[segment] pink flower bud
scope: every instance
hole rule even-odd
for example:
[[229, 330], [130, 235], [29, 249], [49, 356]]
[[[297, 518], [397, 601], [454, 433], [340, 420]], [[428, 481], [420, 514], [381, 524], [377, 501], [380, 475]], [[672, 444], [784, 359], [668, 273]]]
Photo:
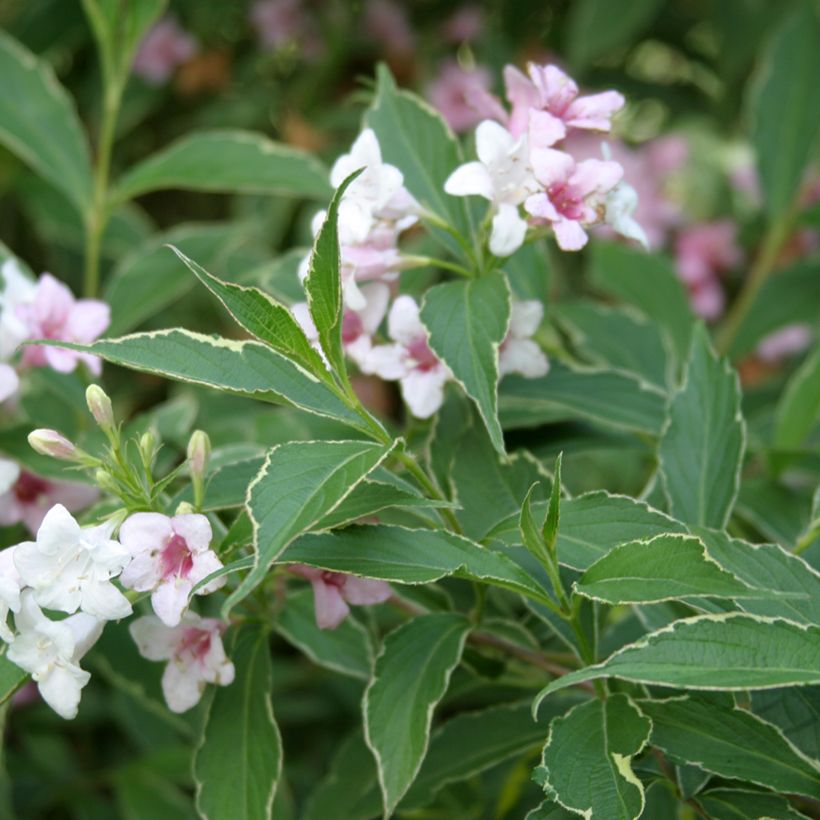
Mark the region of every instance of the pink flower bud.
[[86, 394], [86, 399], [89, 410], [100, 428], [104, 431], [113, 429], [114, 425], [114, 419], [111, 401], [102, 388], [95, 384], [91, 384], [87, 389]]
[[74, 444], [57, 431], [49, 429], [36, 429], [28, 435], [28, 441], [31, 447], [39, 454], [62, 460], [76, 461], [78, 452]]
[[204, 476], [206, 471], [211, 451], [211, 447], [209, 438], [207, 434], [200, 430], [196, 430], [191, 436], [188, 444], [187, 453], [188, 462], [191, 475], [200, 478]]

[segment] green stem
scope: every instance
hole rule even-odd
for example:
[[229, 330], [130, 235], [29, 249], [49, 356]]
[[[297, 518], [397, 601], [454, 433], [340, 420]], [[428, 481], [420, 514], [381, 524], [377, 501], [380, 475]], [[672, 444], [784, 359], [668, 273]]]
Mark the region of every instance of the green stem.
[[798, 540], [792, 551], [794, 555], [800, 555], [811, 546], [820, 534], [820, 528], [816, 527], [812, 527]]
[[743, 322], [756, 299], [761, 288], [772, 272], [783, 243], [790, 233], [793, 216], [791, 211], [771, 225], [764, 237], [748, 277], [728, 314], [724, 323], [717, 336], [716, 345], [719, 353], [725, 356], [729, 353]]
[[475, 274], [474, 272], [460, 265], [436, 258], [432, 257], [411, 255], [402, 257], [405, 261], [417, 266], [429, 266], [436, 267], [456, 273], [467, 278], [474, 278]]
[[94, 173], [94, 185], [91, 209], [86, 221], [84, 293], [87, 298], [94, 298], [98, 292], [101, 243], [103, 234], [108, 220], [108, 185], [112, 150], [116, 124], [123, 88], [120, 82], [109, 81], [105, 90], [101, 124]]

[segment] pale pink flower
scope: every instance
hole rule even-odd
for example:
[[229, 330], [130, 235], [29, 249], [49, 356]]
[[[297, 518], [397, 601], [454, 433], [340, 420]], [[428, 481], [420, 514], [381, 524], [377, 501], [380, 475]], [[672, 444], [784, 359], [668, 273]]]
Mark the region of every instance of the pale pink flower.
[[676, 265], [679, 277], [689, 285], [695, 285], [737, 266], [742, 260], [742, 252], [736, 241], [736, 224], [730, 220], [726, 219], [710, 222], [697, 223], [682, 230], [679, 234], [675, 245]]
[[190, 59], [198, 52], [198, 45], [196, 39], [181, 27], [173, 16], [168, 15], [153, 26], [145, 36], [140, 44], [133, 66], [133, 71], [151, 85], [161, 85], [169, 79], [178, 66]]
[[775, 363], [788, 356], [799, 353], [808, 348], [811, 343], [813, 335], [811, 328], [804, 324], [793, 324], [784, 327], [768, 335], [757, 345], [757, 356], [763, 361], [769, 363]]
[[531, 159], [536, 178], [544, 190], [528, 197], [525, 203], [525, 210], [538, 222], [545, 222], [552, 225], [558, 245], [564, 250], [570, 251], [582, 249], [588, 240], [585, 227], [601, 222], [605, 216], [605, 197], [622, 179], [623, 170], [617, 162], [591, 159], [577, 163], [569, 154], [550, 148], [536, 150], [531, 153]]
[[222, 641], [225, 624], [215, 619], [202, 618], [193, 612], [186, 612], [179, 623], [173, 627], [166, 626], [158, 617], [144, 616], [130, 624], [129, 629], [141, 655], [150, 661], [168, 661], [162, 677], [162, 689], [167, 705], [173, 712], [182, 713], [194, 707], [199, 701], [207, 683], [226, 686], [233, 682], [235, 675], [234, 665], [226, 656]]
[[47, 479], [21, 469], [15, 462], [7, 462], [11, 469], [2, 469], [3, 476], [0, 480], [0, 525], [7, 526], [22, 522], [34, 535], [40, 527], [45, 516], [54, 505], [61, 504], [70, 512], [77, 512], [90, 506], [99, 496], [99, 492], [96, 488], [76, 483]]
[[382, 46], [383, 50], [389, 54], [402, 55], [410, 55], [415, 48], [416, 39], [406, 12], [402, 6], [392, 0], [368, 0], [365, 9], [363, 22], [365, 31], [370, 39]]
[[462, 43], [475, 41], [482, 34], [485, 24], [485, 16], [484, 11], [479, 5], [465, 5], [458, 9], [442, 23], [441, 32], [445, 40], [454, 43]]
[[320, 629], [336, 629], [350, 612], [348, 605], [370, 605], [384, 602], [392, 596], [391, 586], [384, 581], [360, 578], [347, 574], [323, 570], [305, 565], [298, 564], [288, 567], [291, 571], [309, 580], [313, 586], [316, 623]]
[[318, 37], [311, 19], [306, 13], [302, 0], [259, 0], [252, 5], [249, 16], [262, 45], [271, 50], [275, 50], [292, 45], [298, 46], [303, 57], [312, 58], [318, 57], [323, 49], [321, 41]]
[[450, 59], [440, 66], [437, 76], [427, 89], [427, 96], [432, 105], [440, 112], [446, 121], [454, 131], [460, 133], [468, 130], [484, 119], [495, 115], [496, 107], [487, 105], [491, 84], [491, 74], [484, 66], [477, 66], [470, 71], [461, 67], [457, 61]]
[[508, 127], [515, 137], [529, 129], [531, 111], [543, 112], [560, 121], [566, 130], [575, 129], [584, 129], [608, 132], [611, 127], [611, 117], [623, 107], [625, 101], [622, 95], [614, 90], [586, 96], [579, 96], [578, 86], [568, 75], [555, 65], [540, 66], [531, 63], [528, 67], [529, 78], [512, 65], [505, 66], [504, 75], [507, 96], [512, 108], [509, 118]]
[[506, 337], [499, 348], [499, 376], [516, 373], [528, 378], [538, 378], [545, 375], [549, 369], [549, 363], [544, 353], [539, 346], [531, 337], [535, 334], [543, 318], [544, 308], [539, 300], [524, 300], [512, 302], [509, 330]]
[[725, 293], [721, 284], [717, 277], [712, 277], [688, 286], [690, 304], [695, 314], [710, 322], [717, 320], [724, 312], [726, 300]]
[[[133, 513], [120, 527], [120, 540], [130, 553], [132, 559], [119, 578], [124, 586], [141, 592], [150, 591], [153, 610], [169, 628], [177, 625], [188, 605], [189, 598], [196, 584], [224, 566], [210, 546], [212, 535], [211, 525], [206, 516], [199, 514], [183, 514], [170, 517], [154, 512]], [[222, 576], [199, 588], [195, 594], [203, 595], [211, 593], [223, 586], [226, 579]]]
[[413, 415], [419, 418], [429, 418], [440, 408], [444, 397], [444, 385], [452, 377], [448, 367], [437, 358], [430, 348], [427, 339], [427, 332], [420, 319], [418, 306], [411, 296], [401, 295], [395, 301], [388, 315], [388, 334], [394, 343], [374, 346], [360, 365], [363, 372], [390, 381], [399, 380], [403, 398]]
[[[18, 315], [26, 324], [27, 338], [31, 340], [55, 340], [81, 344], [91, 344], [110, 324], [110, 307], [102, 301], [87, 299], [76, 300], [69, 288], [49, 274], [43, 274], [39, 279], [32, 303], [21, 305], [18, 309]], [[23, 364], [33, 366], [49, 366], [60, 372], [72, 372], [80, 362], [84, 363], [95, 376], [101, 373], [101, 362], [98, 357], [85, 353], [58, 347], [44, 346], [27, 346], [23, 354]]]
[[[360, 291], [365, 304], [359, 311], [347, 307], [344, 311], [341, 332], [343, 346], [346, 354], [360, 367], [370, 352], [372, 345], [372, 338], [385, 316], [390, 296], [390, 289], [385, 283], [373, 282], [362, 287]], [[313, 347], [322, 354], [318, 331], [311, 316], [306, 301], [292, 305], [291, 311]]]

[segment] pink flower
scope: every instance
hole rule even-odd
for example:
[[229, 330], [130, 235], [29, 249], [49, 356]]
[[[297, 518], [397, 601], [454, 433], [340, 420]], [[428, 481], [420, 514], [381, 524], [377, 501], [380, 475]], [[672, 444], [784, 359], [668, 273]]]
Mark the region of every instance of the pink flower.
[[366, 4], [364, 16], [364, 27], [367, 34], [373, 41], [381, 44], [387, 53], [398, 55], [408, 55], [412, 53], [416, 44], [416, 39], [404, 8], [392, 0], [370, 0]]
[[360, 578], [347, 574], [323, 570], [298, 564], [288, 567], [291, 571], [311, 581], [314, 593], [315, 613], [317, 626], [321, 629], [336, 629], [350, 612], [348, 605], [370, 605], [384, 602], [392, 596], [392, 590], [387, 582]]
[[196, 54], [198, 47], [196, 39], [182, 28], [170, 14], [155, 24], [145, 36], [140, 45], [133, 66], [133, 71], [151, 85], [160, 85], [169, 79], [177, 67], [188, 60]]
[[737, 266], [742, 260], [742, 253], [736, 242], [736, 224], [729, 220], [697, 223], [684, 229], [679, 233], [675, 247], [677, 272], [681, 279], [689, 285], [695, 285]]
[[[32, 303], [18, 306], [18, 315], [26, 324], [28, 340], [48, 339], [83, 344], [88, 344], [97, 339], [110, 323], [110, 307], [102, 301], [86, 299], [77, 300], [66, 286], [49, 274], [43, 274], [39, 279]], [[60, 372], [72, 372], [81, 361], [97, 376], [101, 373], [101, 362], [99, 358], [90, 354], [57, 347], [43, 346], [29, 346], [24, 350], [22, 360], [25, 365], [36, 366], [49, 366]]]
[[474, 41], [480, 36], [484, 28], [485, 22], [484, 10], [479, 5], [465, 5], [458, 9], [442, 24], [441, 33], [445, 40], [454, 43], [461, 43]]
[[811, 344], [812, 336], [812, 330], [808, 325], [800, 324], [793, 324], [782, 328], [766, 336], [759, 344], [756, 351], [758, 358], [767, 363], [775, 363], [790, 355], [802, 352]]
[[388, 334], [394, 343], [374, 346], [361, 363], [362, 372], [390, 381], [399, 380], [403, 398], [413, 415], [419, 418], [429, 418], [440, 408], [444, 398], [444, 386], [451, 377], [450, 369], [437, 358], [428, 345], [427, 332], [420, 319], [418, 306], [411, 296], [401, 295], [395, 300], [388, 317]]
[[486, 104], [490, 98], [491, 77], [490, 72], [482, 66], [478, 66], [471, 70], [464, 69], [454, 60], [449, 60], [443, 63], [436, 78], [428, 87], [427, 96], [433, 106], [437, 108], [452, 129], [457, 132], [467, 131], [484, 119], [495, 117], [497, 110], [494, 104]]
[[579, 90], [575, 82], [556, 65], [539, 66], [531, 63], [528, 67], [529, 78], [512, 65], [505, 66], [504, 75], [507, 97], [512, 107], [508, 127], [515, 137], [526, 132], [529, 127], [531, 111], [545, 112], [563, 123], [565, 129], [585, 129], [608, 132], [611, 127], [611, 117], [623, 107], [625, 101], [622, 95], [614, 90], [586, 96], [579, 96]]
[[153, 616], [140, 617], [129, 626], [129, 630], [142, 656], [153, 661], [168, 661], [162, 677], [162, 689], [167, 705], [173, 712], [180, 713], [187, 711], [199, 702], [206, 684], [211, 683], [225, 687], [234, 681], [235, 667], [226, 656], [221, 637], [226, 625], [217, 620], [202, 618], [193, 612], [186, 612], [177, 626], [170, 628]]
[[525, 210], [538, 221], [544, 221], [552, 225], [558, 245], [564, 250], [579, 250], [587, 243], [588, 238], [584, 227], [603, 221], [606, 194], [614, 188], [622, 178], [623, 170], [617, 162], [590, 159], [576, 163], [572, 156], [561, 151], [547, 148], [532, 151], [531, 159], [536, 178], [545, 191], [529, 196], [525, 203]]
[[302, 57], [313, 58], [320, 56], [323, 47], [310, 18], [305, 12], [302, 0], [259, 0], [252, 5], [249, 16], [262, 45], [272, 50], [276, 50], [292, 45], [301, 46]]
[[[195, 514], [176, 515], [172, 518], [158, 513], [142, 512], [131, 515], [120, 528], [120, 541], [130, 552], [131, 560], [119, 578], [124, 586], [139, 591], [152, 591], [151, 601], [155, 612], [167, 626], [173, 627], [179, 624], [194, 586], [223, 565], [210, 546], [212, 535], [211, 525], [205, 515]], [[223, 576], [198, 589], [196, 594], [206, 595], [220, 588], [227, 580]]]
[[90, 506], [99, 496], [98, 489], [84, 485], [42, 478], [22, 469], [13, 462], [0, 460], [0, 525], [6, 526], [23, 522], [32, 534], [36, 534], [45, 516], [54, 505], [61, 504], [71, 512], [76, 512]]
[[689, 286], [689, 298], [691, 307], [695, 314], [710, 322], [718, 319], [724, 313], [726, 298], [722, 285], [717, 278], [713, 277]]

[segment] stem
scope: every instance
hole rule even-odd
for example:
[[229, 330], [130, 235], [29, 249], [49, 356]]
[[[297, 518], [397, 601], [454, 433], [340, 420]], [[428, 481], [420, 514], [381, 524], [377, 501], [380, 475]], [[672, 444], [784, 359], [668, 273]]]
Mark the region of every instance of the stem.
[[790, 231], [794, 213], [790, 211], [770, 226], [764, 237], [748, 277], [728, 314], [723, 326], [718, 334], [716, 344], [718, 352], [723, 355], [728, 354], [744, 320], [755, 300], [761, 288], [772, 272], [782, 245]]
[[[420, 466], [413, 456], [403, 451], [397, 451], [395, 456], [419, 483], [428, 495], [435, 500], [444, 501], [448, 501], [445, 497]], [[438, 509], [439, 514], [446, 520], [452, 530], [458, 534], [464, 534], [460, 523], [451, 509], [447, 508]]]
[[800, 555], [812, 545], [820, 533], [820, 529], [816, 527], [811, 527], [797, 542], [792, 551], [796, 555]]
[[432, 257], [411, 255], [402, 257], [405, 261], [410, 262], [419, 267], [426, 266], [436, 267], [456, 273], [463, 277], [470, 278], [474, 277], [474, 272], [460, 265], [436, 258]]
[[109, 217], [107, 200], [110, 165], [116, 123], [123, 89], [121, 83], [115, 81], [107, 84], [105, 91], [97, 154], [94, 171], [94, 183], [92, 203], [86, 222], [84, 293], [87, 298], [95, 297], [98, 289], [101, 241]]

